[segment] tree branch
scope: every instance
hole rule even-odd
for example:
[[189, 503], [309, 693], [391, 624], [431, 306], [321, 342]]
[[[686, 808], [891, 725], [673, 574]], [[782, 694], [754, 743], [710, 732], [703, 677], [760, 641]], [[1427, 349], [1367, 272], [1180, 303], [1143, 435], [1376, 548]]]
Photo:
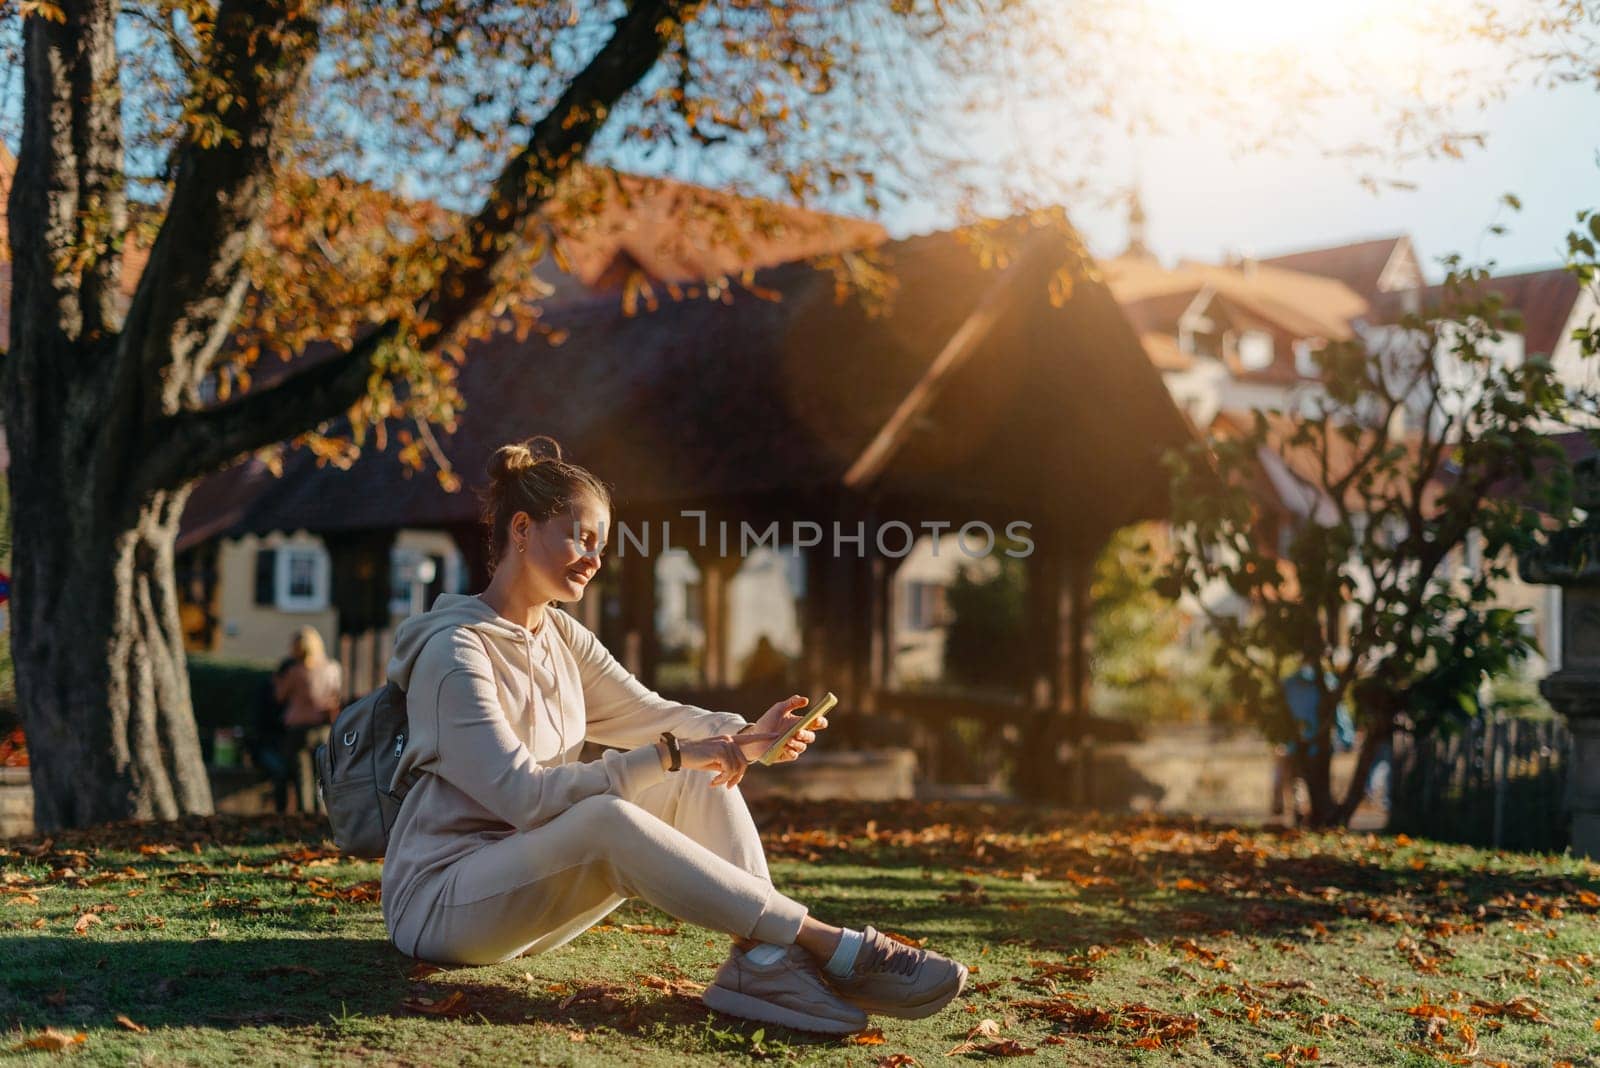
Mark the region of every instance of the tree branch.
[[[615, 33], [568, 86], [554, 107], [531, 131], [527, 145], [514, 156], [496, 180], [482, 210], [466, 225], [465, 242], [469, 253], [456, 259], [417, 308], [423, 318], [438, 327], [430, 333], [430, 343], [441, 341], [490, 293], [496, 266], [515, 241], [522, 223], [546, 204], [559, 180], [578, 162], [618, 101], [644, 78], [699, 4], [685, 0], [639, 0], [616, 23]], [[276, 385], [222, 405], [170, 415], [156, 439], [163, 441], [163, 460], [153, 466], [158, 487], [179, 484], [222, 467], [244, 453], [276, 443], [345, 413], [367, 391], [374, 356], [384, 344], [398, 338], [402, 324], [393, 320], [376, 329], [345, 354], [327, 360]]]
[[114, 9], [108, 0], [82, 0], [61, 4], [63, 23], [37, 16], [23, 18], [24, 94], [21, 148], [8, 206], [15, 271], [11, 304], [15, 350], [34, 351], [54, 332], [74, 341], [92, 341], [117, 328], [117, 301], [121, 270], [120, 250], [112, 245], [125, 226], [126, 204], [123, 187], [121, 121], [118, 99]]
[[131, 304], [119, 351], [120, 388], [142, 398], [141, 422], [150, 424], [180, 411], [187, 390], [211, 363], [233, 329], [247, 284], [239, 265], [267, 210], [273, 142], [281, 120], [291, 106], [315, 48], [318, 26], [305, 5], [292, 0], [224, 0], [217, 15], [202, 83], [206, 97], [188, 102], [191, 132], [179, 150], [173, 196]]

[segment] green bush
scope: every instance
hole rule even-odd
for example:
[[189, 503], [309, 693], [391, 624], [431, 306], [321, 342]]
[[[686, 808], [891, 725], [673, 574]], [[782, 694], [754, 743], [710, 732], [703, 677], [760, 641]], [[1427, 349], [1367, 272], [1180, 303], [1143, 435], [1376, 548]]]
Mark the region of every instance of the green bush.
[[232, 660], [191, 653], [188, 657], [188, 671], [193, 707], [203, 746], [209, 752], [213, 732], [220, 727], [244, 727], [247, 732], [254, 728], [266, 688], [270, 683], [273, 666], [253, 661]]

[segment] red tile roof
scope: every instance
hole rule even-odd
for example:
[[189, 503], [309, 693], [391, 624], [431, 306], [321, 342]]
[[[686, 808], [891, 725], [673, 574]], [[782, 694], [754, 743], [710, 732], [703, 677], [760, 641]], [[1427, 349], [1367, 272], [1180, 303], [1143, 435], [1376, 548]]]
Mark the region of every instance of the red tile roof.
[[[699, 299], [665, 300], [656, 312], [625, 318], [614, 295], [565, 302], [549, 309], [548, 323], [570, 335], [560, 348], [500, 335], [473, 346], [458, 381], [468, 405], [456, 432], [440, 444], [468, 486], [477, 484], [495, 447], [536, 433], [552, 433], [575, 458], [612, 483], [622, 509], [674, 508], [692, 503], [837, 494], [843, 473], [884, 425], [994, 279], [960, 240], [943, 233], [886, 246], [898, 283], [887, 314], [873, 315], [856, 300], [836, 301], [832, 276], [798, 263], [760, 272], [756, 284], [783, 296], [778, 302], [738, 290], [728, 304]], [[1062, 308], [1050, 305], [1043, 278], [1024, 278], [1018, 301], [971, 360], [946, 383], [891, 463], [881, 485], [892, 495], [1058, 518], [1088, 531], [1162, 513], [1167, 495], [1161, 452], [1188, 439], [1188, 428], [1106, 289], [1084, 280]], [[266, 487], [232, 532], [296, 529], [328, 531], [474, 522], [478, 508], [471, 492], [446, 493], [430, 474], [408, 475], [393, 456], [368, 452], [347, 472], [318, 467], [304, 451], [289, 457], [284, 478]], [[185, 514], [191, 528], [207, 520]]]
[[1381, 292], [1379, 283], [1385, 269], [1401, 247], [1410, 241], [1402, 234], [1331, 247], [1302, 250], [1259, 259], [1262, 264], [1340, 280], [1356, 293], [1370, 300]]
[[[1545, 269], [1491, 277], [1478, 287], [1469, 289], [1456, 299], [1473, 300], [1484, 294], [1495, 293], [1502, 297], [1505, 307], [1519, 312], [1524, 320], [1523, 334], [1526, 353], [1550, 355], [1564, 338], [1574, 308], [1581, 294], [1581, 286], [1576, 276], [1564, 268]], [[1429, 286], [1418, 294], [1418, 307], [1425, 310], [1436, 310], [1450, 295], [1443, 286]], [[1398, 320], [1404, 313], [1405, 302], [1401, 294], [1390, 294], [1381, 302], [1380, 311], [1387, 319]]]

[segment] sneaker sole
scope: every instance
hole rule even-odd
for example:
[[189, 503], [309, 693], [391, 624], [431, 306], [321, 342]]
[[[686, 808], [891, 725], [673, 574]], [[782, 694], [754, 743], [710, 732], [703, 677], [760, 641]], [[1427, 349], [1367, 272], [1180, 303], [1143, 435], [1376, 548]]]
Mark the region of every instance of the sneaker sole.
[[869, 1013], [903, 1019], [919, 1019], [928, 1017], [940, 1011], [962, 992], [969, 973], [965, 965], [957, 963], [957, 973], [953, 984], [947, 984], [927, 1000], [913, 1005], [872, 1003], [845, 995], [851, 1003]]
[[726, 1015], [779, 1025], [797, 1030], [833, 1035], [846, 1035], [855, 1033], [866, 1026], [866, 1021], [851, 1023], [810, 1015], [721, 987], [712, 985], [703, 992], [702, 1000], [707, 1007]]

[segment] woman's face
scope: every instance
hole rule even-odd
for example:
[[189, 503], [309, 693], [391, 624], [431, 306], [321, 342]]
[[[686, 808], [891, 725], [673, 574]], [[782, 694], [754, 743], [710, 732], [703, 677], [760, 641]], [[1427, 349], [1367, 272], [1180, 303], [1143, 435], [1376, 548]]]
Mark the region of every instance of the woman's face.
[[605, 547], [604, 533], [609, 524], [607, 512], [598, 500], [588, 493], [579, 496], [567, 514], [555, 516], [544, 522], [532, 522], [526, 513], [519, 513], [511, 520], [508, 553], [523, 570], [524, 576], [534, 588], [536, 599], [575, 602], [581, 600], [585, 589], [601, 566], [601, 553]]

